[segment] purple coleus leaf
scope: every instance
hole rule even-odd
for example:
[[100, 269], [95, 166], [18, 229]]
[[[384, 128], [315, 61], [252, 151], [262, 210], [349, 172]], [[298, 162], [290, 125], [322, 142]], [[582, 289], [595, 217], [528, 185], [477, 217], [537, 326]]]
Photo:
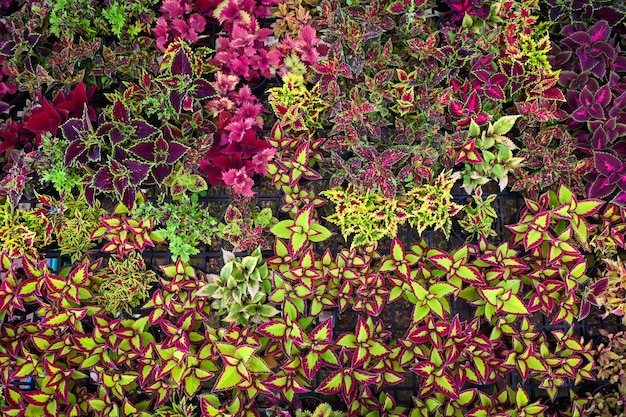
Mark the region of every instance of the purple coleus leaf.
[[194, 91], [194, 97], [199, 100], [200, 100], [215, 96], [216, 93], [215, 90], [208, 81], [204, 80], [196, 80], [193, 87]]
[[182, 110], [183, 106], [183, 102], [186, 96], [186, 92], [171, 91], [170, 94], [170, 101], [172, 105], [172, 106], [179, 114]]
[[128, 122], [129, 120], [129, 113], [127, 108], [123, 102], [119, 100], [117, 100], [114, 105], [113, 108], [113, 115], [116, 121], [121, 122]]
[[141, 162], [132, 160], [128, 160], [124, 162], [124, 163], [130, 173], [130, 178], [133, 184], [138, 185], [142, 183], [147, 177], [150, 170], [151, 165], [146, 163]]
[[192, 75], [192, 69], [190, 61], [184, 49], [182, 47], [177, 50], [172, 61], [171, 71], [173, 75]]
[[598, 175], [589, 187], [587, 194], [589, 198], [603, 198], [608, 196], [613, 193], [618, 186], [622, 191], [626, 191], [626, 165], [620, 159], [613, 155], [605, 152], [594, 152], [595, 167]]
[[[128, 208], [133, 205], [136, 193], [136, 187], [140, 186], [145, 180], [150, 172], [151, 164], [144, 163], [130, 159], [124, 158], [110, 158], [108, 166], [103, 166], [94, 176], [92, 183], [93, 187], [104, 192], [115, 192], [118, 196], [122, 197], [122, 201]], [[125, 152], [121, 151], [115, 154], [125, 154]], [[120, 160], [125, 162], [120, 164]]]
[[619, 118], [622, 113], [623, 115], [624, 109], [625, 107], [626, 109], [626, 92], [623, 92], [620, 96], [615, 99], [612, 107], [609, 111], [609, 116], [613, 118]]
[[569, 39], [578, 45], [575, 52], [579, 59], [582, 71], [586, 72], [590, 71], [599, 78], [604, 78], [606, 71], [606, 58], [613, 60], [616, 55], [616, 50], [607, 42], [609, 38], [611, 30], [607, 22], [602, 19], [586, 31], [579, 31], [571, 34]]
[[482, 82], [482, 88], [487, 96], [494, 99], [500, 100], [504, 100], [505, 96], [503, 88], [505, 87], [508, 82], [508, 79], [506, 75], [502, 73], [493, 74], [486, 70], [482, 69], [474, 71], [474, 73], [478, 79]]
[[86, 163], [88, 158], [94, 161], [100, 158], [100, 146], [97, 144], [93, 144], [88, 148], [86, 141], [93, 134], [93, 129], [86, 108], [81, 119], [75, 118], [70, 119], [60, 126], [65, 138], [70, 142], [65, 154], [65, 165], [69, 166], [76, 160], [82, 163]]
[[451, 115], [462, 120], [457, 121], [456, 124], [461, 127], [468, 126], [473, 119], [479, 125], [486, 123], [490, 118], [490, 116], [482, 111], [482, 106], [480, 98], [475, 90], [473, 91], [463, 104], [456, 100], [452, 99], [450, 102], [449, 107]]
[[174, 163], [178, 161], [188, 150], [188, 147], [178, 142], [174, 141], [167, 142], [163, 137], [163, 135], [159, 135], [155, 141], [147, 141], [141, 142], [131, 147], [129, 151], [136, 156], [150, 163], [152, 168], [151, 173], [156, 184], [162, 184], [165, 179], [171, 174]]
[[605, 148], [606, 145], [608, 140], [608, 136], [606, 130], [602, 127], [604, 126], [599, 126], [599, 127], [595, 129], [591, 139], [592, 146], [597, 149], [601, 149]]
[[134, 139], [138, 140], [142, 140], [147, 138], [158, 132], [156, 128], [146, 122], [142, 120], [133, 120], [131, 124], [135, 129], [135, 134]]
[[113, 175], [109, 167], [105, 166], [100, 169], [94, 176], [92, 184], [94, 188], [100, 191], [108, 192], [113, 191]]
[[572, 112], [572, 118], [578, 122], [586, 122], [593, 118], [594, 119], [601, 119], [605, 118], [604, 107], [610, 103], [612, 96], [609, 85], [605, 85], [596, 91], [595, 94], [586, 86], [581, 91], [578, 98], [579, 107]]
[[615, 117], [612, 117], [606, 121], [600, 120], [593, 120], [588, 122], [589, 130], [593, 133], [591, 143], [595, 148], [601, 150], [605, 148], [608, 143], [614, 143], [617, 138], [626, 135], [626, 124], [620, 123], [618, 121]]

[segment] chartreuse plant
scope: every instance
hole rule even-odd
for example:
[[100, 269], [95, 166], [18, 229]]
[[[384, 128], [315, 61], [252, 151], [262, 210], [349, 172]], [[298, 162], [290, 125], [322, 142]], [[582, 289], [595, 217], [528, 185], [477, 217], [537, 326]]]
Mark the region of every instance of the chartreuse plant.
[[369, 191], [363, 192], [352, 186], [345, 189], [337, 188], [324, 191], [320, 194], [326, 197], [335, 205], [333, 214], [327, 217], [326, 220], [339, 226], [345, 241], [353, 234], [351, 248], [377, 242], [383, 238], [396, 236], [399, 226], [405, 224], [408, 216], [405, 210], [400, 207], [400, 202], [395, 199], [389, 200], [378, 193]]
[[267, 91], [270, 93], [268, 99], [273, 111], [280, 120], [282, 124], [290, 127], [297, 131], [310, 130], [322, 127], [322, 115], [325, 109], [329, 107], [329, 104], [321, 99], [319, 91], [319, 83], [316, 84], [309, 90], [306, 85], [304, 76], [293, 72], [289, 72], [282, 76], [283, 86], [272, 88]]
[[141, 18], [152, 17], [153, 13], [149, 8], [154, 2], [145, 3], [132, 1], [128, 2], [112, 1], [105, 7], [100, 8], [81, 0], [55, 0], [50, 2], [48, 18], [51, 32], [58, 37], [69, 30], [77, 31], [82, 35], [87, 37], [104, 36], [111, 34], [121, 38], [123, 34], [132, 38], [136, 37], [142, 30], [148, 29], [145, 22], [142, 22]]
[[96, 201], [92, 206], [88, 204], [82, 192], [78, 197], [71, 194], [63, 194], [63, 198], [58, 201], [50, 197], [44, 196], [39, 196], [38, 200], [42, 204], [51, 208], [46, 213], [46, 218], [51, 224], [54, 235], [59, 246], [61, 255], [69, 255], [72, 262], [76, 262], [82, 258], [89, 250], [97, 246], [92, 238], [92, 234], [100, 225], [101, 219], [107, 212], [102, 208], [100, 202]]
[[346, 190], [339, 188], [324, 191], [320, 193], [335, 204], [335, 212], [325, 219], [340, 226], [345, 240], [352, 234], [352, 248], [378, 242], [385, 237], [395, 237], [399, 228], [407, 221], [421, 234], [430, 226], [435, 230], [442, 230], [448, 237], [452, 223], [452, 217], [463, 208], [452, 201], [451, 190], [456, 180], [444, 172], [430, 184], [418, 185], [410, 188], [405, 197], [400, 197], [389, 200], [381, 194], [368, 190], [364, 192], [350, 185]]
[[50, 183], [60, 195], [66, 194], [70, 194], [79, 187], [83, 179], [83, 175], [79, 169], [69, 169], [65, 167], [65, 150], [69, 144], [69, 141], [63, 137], [54, 136], [49, 132], [42, 135], [42, 141], [41, 158], [38, 162], [41, 172], [40, 182], [43, 184]]
[[405, 201], [402, 206], [408, 215], [408, 221], [410, 225], [416, 229], [419, 234], [423, 233], [425, 229], [431, 227], [435, 230], [441, 230], [448, 238], [452, 224], [452, 217], [462, 210], [462, 206], [457, 204], [452, 201], [451, 191], [456, 179], [447, 172], [443, 172], [430, 183], [413, 187], [407, 192]]
[[295, 416], [298, 417], [345, 417], [345, 413], [338, 411], [334, 411], [331, 406], [327, 403], [322, 403], [316, 407], [314, 411], [309, 411], [297, 410]]
[[212, 307], [217, 310], [216, 315], [225, 316], [222, 320], [229, 323], [238, 323], [244, 325], [252, 323], [262, 323], [279, 313], [268, 301], [268, 297], [271, 292], [271, 283], [268, 266], [262, 260], [261, 249], [257, 248], [251, 255], [239, 258], [229, 251], [223, 250], [224, 264], [219, 275], [209, 275], [210, 283], [198, 291], [197, 296], [213, 298]]
[[0, 207], [0, 238], [1, 242], [0, 251], [5, 253], [12, 258], [19, 258], [27, 253], [35, 254], [38, 248], [42, 248], [50, 243], [50, 237], [46, 230], [47, 222], [45, 214], [39, 210], [16, 210], [7, 199]]
[[325, 202], [311, 190], [301, 186], [300, 180], [315, 180], [322, 177], [314, 168], [315, 164], [324, 160], [320, 149], [325, 139], [317, 137], [315, 133], [323, 124], [323, 112], [328, 106], [320, 97], [318, 83], [311, 90], [306, 87], [303, 76], [290, 72], [285, 75], [286, 83], [280, 88], [275, 88], [270, 90], [269, 102], [278, 118], [266, 139], [275, 152], [273, 160], [269, 162], [267, 169], [267, 175], [275, 186], [284, 194], [284, 203], [280, 210], [295, 215], [301, 208], [309, 204], [319, 207]]

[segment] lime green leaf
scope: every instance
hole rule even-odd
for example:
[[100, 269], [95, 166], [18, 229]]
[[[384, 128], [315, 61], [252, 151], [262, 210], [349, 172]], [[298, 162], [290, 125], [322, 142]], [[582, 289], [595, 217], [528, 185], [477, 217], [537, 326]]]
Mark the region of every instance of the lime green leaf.
[[503, 135], [507, 133], [512, 129], [514, 125], [516, 120], [522, 116], [518, 115], [514, 115], [510, 116], [504, 116], [497, 120], [493, 125], [493, 132], [499, 135]]

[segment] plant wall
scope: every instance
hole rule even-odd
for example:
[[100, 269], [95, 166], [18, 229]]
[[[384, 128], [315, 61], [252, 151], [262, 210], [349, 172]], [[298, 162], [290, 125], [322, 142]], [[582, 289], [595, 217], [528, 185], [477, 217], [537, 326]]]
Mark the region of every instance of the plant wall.
[[[585, 416], [623, 413], [623, 371], [610, 365], [623, 354], [623, 334], [602, 330], [606, 341], [593, 340], [581, 322], [624, 313], [625, 178], [626, 93], [625, 8], [606, 1], [510, 0], [368, 0], [168, 0], [162, 1], [0, 0], [0, 380], [3, 416], [187, 416], [426, 416]], [[594, 391], [595, 379], [608, 379], [613, 385]]]

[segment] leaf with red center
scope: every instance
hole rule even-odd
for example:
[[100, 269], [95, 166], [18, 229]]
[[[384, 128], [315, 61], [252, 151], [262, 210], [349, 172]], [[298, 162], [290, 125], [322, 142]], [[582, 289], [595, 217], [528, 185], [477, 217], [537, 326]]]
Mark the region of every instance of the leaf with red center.
[[481, 109], [481, 105], [480, 100], [476, 91], [474, 91], [467, 100], [465, 106], [465, 108], [471, 111], [472, 113], [477, 114], [479, 113]]
[[454, 116], [459, 118], [464, 116], [463, 111], [464, 109], [463, 104], [458, 101], [454, 99], [450, 101], [449, 108], [450, 113]]
[[468, 141], [460, 148], [455, 160], [455, 165], [463, 162], [467, 162], [471, 164], [479, 164], [483, 162], [483, 160], [479, 152], [475, 148], [475, 138]]

